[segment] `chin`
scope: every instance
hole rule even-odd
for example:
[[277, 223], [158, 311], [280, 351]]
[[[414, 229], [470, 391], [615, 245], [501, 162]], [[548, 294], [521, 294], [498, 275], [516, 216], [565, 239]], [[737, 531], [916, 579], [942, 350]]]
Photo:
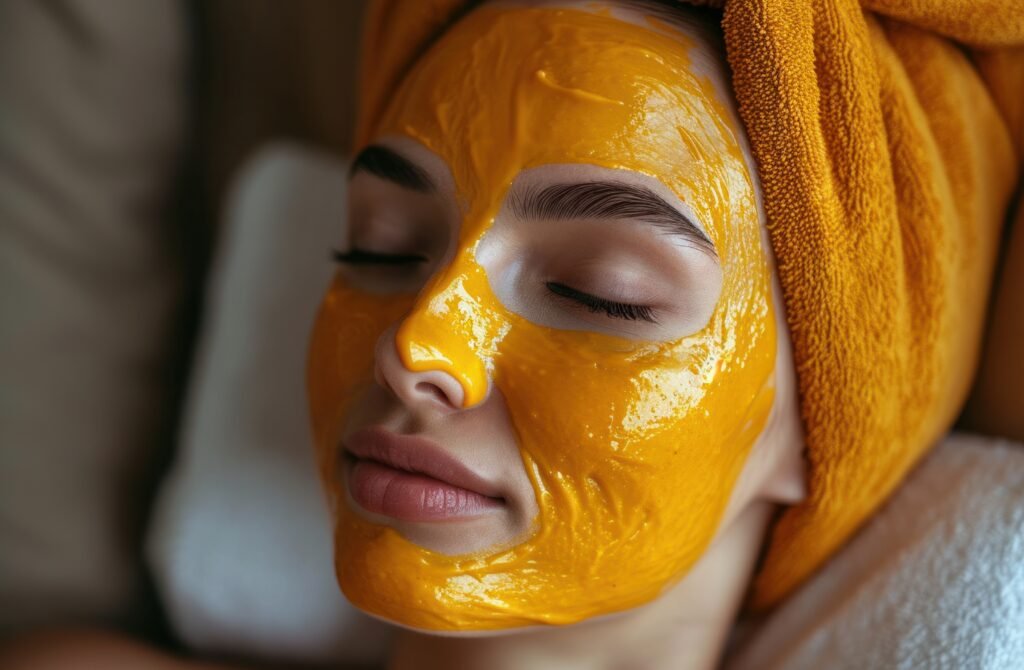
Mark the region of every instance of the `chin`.
[[470, 639], [493, 638], [542, 633], [575, 628], [580, 628], [597, 623], [618, 619], [628, 614], [631, 610], [610, 613], [599, 615], [571, 624], [558, 624], [511, 625], [507, 628], [452, 630], [438, 630], [411, 626], [356, 606], [360, 611], [371, 618], [399, 629], [422, 635], [454, 639]]

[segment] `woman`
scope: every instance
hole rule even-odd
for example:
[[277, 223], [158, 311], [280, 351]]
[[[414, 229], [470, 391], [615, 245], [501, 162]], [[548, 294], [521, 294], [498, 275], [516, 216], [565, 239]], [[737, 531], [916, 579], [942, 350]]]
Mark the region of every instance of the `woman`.
[[[922, 121], [898, 105], [870, 108], [829, 90], [863, 73], [826, 40], [807, 44], [822, 92], [813, 102], [824, 135], [768, 132], [769, 123], [799, 122], [802, 100], [784, 99], [796, 77], [766, 91], [754, 65], [737, 58], [731, 80], [745, 114], [742, 126], [735, 111], [724, 55], [702, 14], [646, 3], [485, 4], [425, 28], [410, 68], [389, 66], [364, 101], [363, 149], [353, 164], [349, 241], [338, 251], [339, 273], [325, 299], [309, 351], [310, 400], [321, 470], [337, 521], [336, 558], [339, 581], [349, 599], [368, 612], [405, 628], [396, 644], [392, 667], [715, 667], [748, 589], [754, 605], [776, 603], [845, 539], [950, 422], [970, 376], [994, 244], [1014, 175], [998, 130], [964, 171], [1002, 176], [964, 193], [967, 205], [939, 199], [936, 231], [899, 226], [924, 208], [901, 177], [920, 174], [920, 162], [884, 142]], [[725, 15], [735, 55], [758, 40], [734, 40], [758, 22]], [[961, 225], [942, 208], [974, 207]], [[901, 90], [880, 58], [881, 86]], [[867, 124], [852, 140], [840, 117]], [[971, 129], [996, 116], [984, 101]], [[830, 163], [814, 164], [815, 140], [820, 140]], [[773, 510], [792, 505], [771, 532]], [[760, 27], [770, 40], [778, 23]]]
[[[767, 187], [762, 209], [754, 161], [733, 105], [724, 53], [694, 11], [662, 3], [488, 3], [460, 15], [460, 3], [436, 3], [415, 20], [399, 21], [383, 2], [368, 37], [361, 153], [353, 164], [350, 236], [315, 329], [309, 359], [310, 399], [321, 470], [337, 520], [335, 565], [342, 590], [357, 607], [408, 629], [397, 641], [395, 667], [442, 663], [464, 667], [557, 667], [570, 657], [582, 667], [714, 667], [720, 656], [763, 547], [768, 551], [749, 595], [755, 608], [776, 603], [839, 546], [947, 426], [969, 383], [997, 234], [1013, 182], [972, 179], [968, 205], [924, 199], [913, 180], [959, 180], [935, 154], [903, 155], [901, 141], [930, 148], [935, 138], [904, 108], [919, 105], [964, 133], [945, 135], [983, 149], [967, 159], [976, 175], [1014, 164], [1006, 134], [988, 131], [916, 85], [929, 68], [892, 58], [932, 47], [927, 39], [879, 24], [841, 3], [793, 18], [743, 7], [724, 17], [737, 69], [731, 74]], [[953, 82], [971, 78], [951, 52], [928, 56]], [[815, 485], [806, 490], [796, 382]], [[766, 220], [770, 226], [789, 315], [773, 278]], [[792, 506], [766, 539], [771, 513], [782, 504]], [[793, 328], [799, 381], [790, 356], [788, 322]], [[992, 104], [981, 115], [1002, 124]]]
[[[458, 634], [527, 629], [516, 635], [465, 640], [409, 634], [399, 643], [400, 657], [415, 663], [439, 653], [457, 666], [459, 650], [513, 667], [565, 661], [636, 664], [635, 649], [645, 648], [650, 666], [714, 664], [741, 600], [774, 504], [798, 502], [803, 494], [802, 442], [784, 317], [773, 282], [753, 163], [729, 94], [724, 58], [709, 27], [683, 13], [661, 22], [645, 6], [588, 3], [569, 6], [486, 5], [473, 11], [441, 37], [399, 87], [372, 140], [353, 162], [349, 242], [337, 256], [341, 266], [314, 331], [309, 368], [313, 421], [324, 478], [338, 516], [337, 568], [348, 599], [369, 612], [413, 629]], [[573, 624], [604, 615], [615, 615], [574, 628], [535, 631], [546, 624]]]

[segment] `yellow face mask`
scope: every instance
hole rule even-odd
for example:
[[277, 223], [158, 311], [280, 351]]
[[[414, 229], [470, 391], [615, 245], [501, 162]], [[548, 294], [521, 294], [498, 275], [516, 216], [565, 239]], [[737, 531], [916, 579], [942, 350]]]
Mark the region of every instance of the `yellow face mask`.
[[[582, 11], [491, 6], [472, 12], [440, 39], [409, 74], [376, 127], [377, 136], [404, 136], [420, 142], [450, 165], [462, 218], [454, 254], [416, 297], [376, 295], [335, 280], [324, 299], [313, 336], [309, 364], [311, 410], [321, 469], [337, 510], [336, 567], [343, 592], [359, 608], [409, 627], [449, 631], [499, 629], [538, 624], [565, 624], [647, 603], [684, 575], [710, 545], [751, 447], [765, 426], [772, 405], [776, 339], [769, 275], [751, 179], [740, 148], [740, 131], [710, 82], [689, 62], [690, 38], [663, 25], [645, 27]], [[637, 341], [600, 333], [544, 327], [517, 315], [499, 301], [475, 252], [491, 227], [513, 180], [525, 169], [553, 164], [590, 164], [654, 176], [692, 210], [714, 244], [722, 270], [721, 294], [707, 323], [696, 332], [668, 342]], [[397, 322], [397, 350], [407, 369], [446, 371], [462, 384], [467, 407], [483, 399], [491, 382], [505, 398], [540, 511], [531, 534], [517, 545], [471, 555], [447, 556], [416, 545], [392, 529], [369, 522], [346, 506], [334, 475], [340, 434], [352, 399], [372, 381], [374, 345], [381, 333]]]

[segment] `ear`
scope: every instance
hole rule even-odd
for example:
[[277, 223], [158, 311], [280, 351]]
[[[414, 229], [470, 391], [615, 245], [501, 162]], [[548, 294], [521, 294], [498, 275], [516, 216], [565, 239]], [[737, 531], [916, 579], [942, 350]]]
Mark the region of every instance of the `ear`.
[[769, 501], [785, 505], [797, 504], [807, 498], [809, 469], [805, 457], [806, 447], [797, 388], [797, 380], [788, 324], [785, 318], [785, 307], [777, 274], [773, 272], [772, 291], [775, 310], [777, 338], [777, 351], [775, 373], [775, 386], [776, 396], [766, 434], [770, 447], [771, 462], [767, 467], [767, 474], [757, 492], [758, 496]]
[[764, 480], [758, 497], [780, 504], [789, 505], [801, 502], [807, 498], [807, 483], [808, 469], [804, 454], [805, 452], [802, 431], [798, 425], [794, 428], [787, 427], [776, 444], [778, 448], [774, 465]]

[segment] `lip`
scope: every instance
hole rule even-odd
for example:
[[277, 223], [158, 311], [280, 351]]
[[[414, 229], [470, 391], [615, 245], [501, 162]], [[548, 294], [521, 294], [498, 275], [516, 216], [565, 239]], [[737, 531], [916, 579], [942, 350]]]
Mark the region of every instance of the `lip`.
[[445, 452], [439, 445], [423, 437], [396, 434], [379, 426], [358, 430], [345, 441], [347, 484], [353, 500], [366, 511], [408, 521], [434, 521], [478, 517], [504, 505], [504, 501], [497, 487]]

